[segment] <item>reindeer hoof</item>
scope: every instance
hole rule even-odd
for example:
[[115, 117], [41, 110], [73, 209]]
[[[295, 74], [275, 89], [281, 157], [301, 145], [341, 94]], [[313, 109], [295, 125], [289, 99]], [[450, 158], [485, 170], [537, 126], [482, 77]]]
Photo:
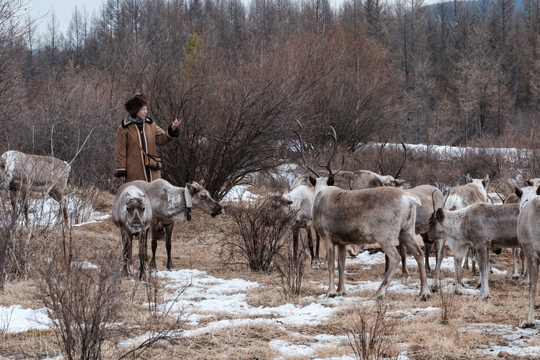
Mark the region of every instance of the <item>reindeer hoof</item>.
[[525, 320], [526, 321], [521, 322], [519, 325], [520, 328], [535, 328], [535, 322], [533, 321], [534, 322], [529, 322]]
[[433, 293], [437, 293], [439, 291], [439, 287], [438, 285], [434, 285], [431, 287], [431, 290]]
[[336, 297], [339, 295], [335, 292], [329, 292], [327, 295], [327, 297], [332, 298]]
[[420, 299], [422, 301], [427, 301], [431, 298], [431, 294], [429, 293], [423, 293], [425, 294], [421, 294]]
[[317, 270], [321, 269], [320, 268], [319, 263], [318, 261], [313, 261], [311, 264], [311, 268]]
[[511, 277], [511, 279], [519, 279], [520, 278], [519, 274], [512, 274]]
[[402, 279], [407, 279], [409, 278], [409, 274], [407, 273], [402, 273], [401, 276]]

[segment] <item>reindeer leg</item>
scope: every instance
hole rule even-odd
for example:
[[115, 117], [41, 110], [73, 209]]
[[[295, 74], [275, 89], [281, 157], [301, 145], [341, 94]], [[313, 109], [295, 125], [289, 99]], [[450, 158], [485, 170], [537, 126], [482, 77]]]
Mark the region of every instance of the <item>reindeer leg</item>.
[[317, 254], [315, 255], [314, 251], [314, 247], [311, 229], [309, 226], [306, 229], [308, 244], [309, 249], [311, 258], [311, 267], [314, 269], [319, 269], [318, 246], [319, 248], [319, 238], [317, 235]]
[[385, 274], [385, 276], [380, 286], [375, 295], [376, 299], [383, 299], [386, 295], [387, 290], [388, 286], [394, 275], [399, 265], [400, 256], [394, 244], [394, 239], [386, 239], [383, 241], [378, 241], [383, 251], [388, 257], [388, 270]]
[[152, 223], [150, 228], [151, 230], [152, 237], [151, 244], [151, 250], [152, 254], [151, 259], [149, 266], [149, 268], [154, 270], [157, 269], [156, 265], [155, 256], [157, 248], [157, 224], [153, 223]]
[[528, 259], [527, 264], [527, 269], [529, 276], [529, 298], [528, 315], [527, 320], [523, 321], [519, 326], [523, 328], [535, 327], [534, 308], [535, 300], [537, 288], [538, 270], [539, 262], [538, 253], [535, 252], [530, 255], [525, 257]]
[[406, 260], [407, 262], [407, 250], [406, 246], [402, 243], [400, 241], [399, 246], [401, 259], [402, 269], [402, 278], [407, 278], [409, 277], [409, 273], [407, 267]]
[[319, 269], [320, 259], [320, 236], [315, 230], [316, 240], [315, 254], [316, 264], [316, 269]]
[[459, 295], [463, 295], [464, 294], [464, 290], [462, 280], [462, 273], [463, 269], [461, 264], [462, 262], [462, 258], [460, 258], [456, 255], [454, 253], [453, 258], [454, 258], [455, 278], [455, 293]]
[[[464, 260], [462, 268], [464, 269], [468, 269], [470, 268], [469, 265], [469, 256], [470, 248], [469, 246], [465, 256], [465, 260]], [[473, 273], [474, 275], [474, 271], [473, 269]]]
[[512, 248], [513, 266], [513, 271], [511, 275], [511, 279], [518, 279], [520, 275], [519, 276], [518, 263], [518, 258], [517, 260], [518, 254], [518, 248]]
[[427, 233], [421, 234], [421, 236], [424, 244], [425, 252], [424, 250], [425, 260], [425, 264], [426, 274], [431, 274], [431, 269], [429, 261], [429, 255], [431, 251], [432, 245], [429, 239], [428, 238]]
[[330, 239], [325, 239], [327, 257], [329, 276], [329, 284], [327, 296], [330, 297], [334, 297], [338, 294], [336, 294], [334, 279], [335, 273], [334, 275], [335, 267], [335, 260], [334, 245], [331, 241]]
[[130, 261], [131, 253], [130, 249], [132, 240], [131, 237], [123, 227], [121, 230], [122, 235], [123, 249], [123, 276], [128, 277], [130, 274], [130, 267], [129, 265]]
[[292, 229], [293, 237], [293, 261], [296, 263], [298, 260], [298, 246], [299, 230], [298, 228], [294, 228]]
[[172, 233], [174, 226], [174, 221], [173, 223], [165, 227], [166, 235], [166, 241], [167, 261], [167, 269], [170, 270], [174, 269], [174, 266], [172, 262], [171, 250], [172, 246]]
[[[421, 287], [420, 292], [420, 299], [423, 301], [427, 301], [431, 296], [431, 294], [427, 282], [427, 278], [424, 261], [424, 253], [421, 248], [416, 242], [414, 238], [414, 235], [409, 232], [405, 231], [401, 231], [400, 236], [400, 249], [407, 247], [412, 255], [413, 255], [418, 265], [420, 276]], [[403, 257], [403, 250], [402, 255]]]
[[481, 287], [480, 294], [480, 298], [485, 300], [490, 297], [489, 292], [488, 276], [489, 272], [489, 255], [486, 249], [483, 245], [479, 245], [476, 249], [479, 261], [478, 261], [480, 277]]
[[445, 242], [446, 242], [444, 238], [442, 238], [437, 240], [437, 254], [436, 259], [435, 274], [433, 280], [432, 288], [432, 292], [437, 292], [440, 288], [440, 272], [444, 251]]
[[139, 236], [139, 253], [140, 265], [139, 280], [144, 280], [146, 275], [145, 272], [146, 264], [148, 260], [147, 251], [147, 243], [148, 229], [143, 231], [142, 231], [140, 235]]
[[338, 253], [338, 266], [339, 280], [338, 284], [337, 293], [339, 295], [344, 295], [346, 294], [345, 290], [345, 286], [344, 275], [346, 258], [347, 254], [346, 245], [340, 244], [337, 245]]

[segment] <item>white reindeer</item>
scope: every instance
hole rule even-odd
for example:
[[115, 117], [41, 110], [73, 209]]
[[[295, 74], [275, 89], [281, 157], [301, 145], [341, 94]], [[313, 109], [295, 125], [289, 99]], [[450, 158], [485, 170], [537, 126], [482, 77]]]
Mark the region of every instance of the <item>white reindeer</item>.
[[520, 324], [521, 327], [535, 327], [534, 310], [535, 300], [537, 288], [538, 268], [540, 261], [540, 187], [536, 186], [528, 186], [521, 189], [516, 187], [515, 191], [520, 200], [519, 209], [520, 209], [517, 232], [518, 239], [525, 259], [529, 285], [529, 302], [527, 319]]
[[[470, 205], [478, 203], [486, 203], [489, 201], [486, 189], [489, 183], [489, 175], [487, 175], [482, 179], [473, 179], [468, 173], [466, 176], [467, 184], [451, 188], [443, 206], [444, 210], [458, 210]], [[445, 238], [441, 237], [437, 242], [437, 256], [435, 274], [435, 279], [439, 278], [441, 265], [444, 253], [444, 249], [446, 242]], [[467, 257], [468, 251], [463, 254], [452, 248], [452, 244], [449, 244], [450, 250], [452, 251], [454, 259], [454, 265], [456, 273], [460, 273], [462, 269], [462, 260]], [[432, 290], [436, 292], [439, 289], [437, 281], [432, 285]]]
[[[479, 257], [480, 279], [481, 289], [480, 296], [483, 300], [489, 297], [488, 275], [489, 271], [489, 249], [500, 248], [514, 248], [519, 247], [517, 236], [517, 226], [519, 211], [518, 204], [503, 204], [499, 205], [483, 203], [479, 203], [457, 210], [446, 210], [439, 208], [430, 219], [430, 228], [428, 233], [431, 238], [447, 242], [452, 251], [454, 258], [460, 259], [464, 257], [469, 248], [475, 249]], [[455, 272], [455, 292], [460, 295], [464, 293], [461, 270], [459, 266]], [[439, 289], [439, 276], [438, 272], [434, 279], [433, 289]]]
[[161, 226], [165, 227], [166, 235], [167, 269], [173, 269], [171, 250], [171, 243], [172, 233], [176, 221], [181, 221], [185, 218], [190, 222], [192, 208], [198, 208], [214, 217], [218, 215], [222, 212], [222, 206], [212, 198], [208, 191], [201, 185], [195, 182], [186, 184], [186, 187], [177, 187], [162, 179], [158, 179], [151, 182], [138, 180], [127, 183], [141, 189], [147, 194], [152, 208], [152, 221], [151, 225], [152, 235], [152, 257], [150, 263], [150, 268], [156, 268], [155, 259], [155, 255], [157, 247], [157, 229]]
[[38, 192], [47, 194], [59, 203], [59, 213], [63, 213], [64, 224], [68, 223], [67, 209], [64, 196], [67, 190], [67, 186], [70, 170], [70, 165], [66, 162], [51, 156], [46, 156], [27, 154], [15, 150], [11, 150], [4, 153], [0, 158], [0, 189], [10, 191], [10, 197], [12, 205], [14, 211], [16, 211], [18, 197], [22, 197], [26, 223], [28, 224], [28, 204], [30, 192]]
[[123, 259], [124, 263], [123, 268], [124, 276], [130, 275], [129, 264], [131, 262], [133, 241], [139, 239], [139, 252], [140, 266], [139, 279], [142, 280], [145, 276], [145, 265], [147, 261], [147, 236], [150, 228], [152, 217], [152, 208], [149, 199], [142, 189], [132, 185], [129, 182], [121, 186], [113, 202], [112, 217], [114, 222], [121, 230], [123, 246]]

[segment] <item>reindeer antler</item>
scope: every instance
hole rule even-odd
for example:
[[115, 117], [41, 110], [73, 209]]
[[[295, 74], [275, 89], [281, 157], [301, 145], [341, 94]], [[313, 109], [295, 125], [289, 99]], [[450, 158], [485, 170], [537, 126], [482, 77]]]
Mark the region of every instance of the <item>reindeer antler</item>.
[[[301, 157], [303, 161], [303, 163], [307, 170], [308, 170], [314, 174], [318, 177], [322, 177], [313, 169], [313, 167], [308, 166], [305, 158], [304, 147], [304, 143], [302, 138], [299, 132], [294, 129], [293, 130], [294, 134], [295, 133], [298, 138], [300, 142], [300, 149]], [[295, 120], [298, 124], [302, 131], [303, 127], [299, 120]]]
[[321, 164], [317, 162], [318, 167], [323, 167], [327, 169], [329, 173], [329, 176], [335, 176], [338, 172], [342, 170], [344, 163], [344, 157], [343, 155], [342, 163], [341, 167], [334, 173], [331, 168], [331, 163], [335, 155], [335, 154], [337, 147], [337, 135], [335, 130], [331, 125], [330, 127], [332, 131], [329, 135], [332, 137], [333, 141], [333, 146], [331, 154], [329, 159], [326, 165], [321, 165]]
[[403, 169], [406, 162], [407, 156], [407, 149], [404, 143], [402, 141], [401, 144], [404, 150], [404, 158], [403, 162], [401, 166], [394, 177], [395, 179], [399, 178], [402, 174], [402, 169]]
[[[407, 156], [407, 150], [406, 146], [402, 141], [401, 144], [404, 150], [404, 158], [403, 162], [400, 167], [396, 173], [393, 177], [397, 179], [402, 175], [402, 171], [406, 162]], [[382, 153], [387, 143], [386, 141], [381, 147], [379, 151], [378, 166], [379, 164], [379, 171], [381, 175], [385, 175], [385, 172], [383, 168], [381, 158], [382, 160]]]

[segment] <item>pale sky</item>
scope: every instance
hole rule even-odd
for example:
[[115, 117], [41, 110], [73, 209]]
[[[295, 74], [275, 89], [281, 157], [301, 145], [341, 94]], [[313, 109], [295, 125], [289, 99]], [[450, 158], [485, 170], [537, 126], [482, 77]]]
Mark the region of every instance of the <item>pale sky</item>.
[[88, 14], [88, 21], [92, 19], [93, 15], [99, 13], [106, 0], [25, 0], [23, 1], [28, 4], [25, 7], [32, 18], [38, 18], [38, 32], [45, 33], [47, 32], [48, 26], [51, 22], [52, 12], [54, 12], [58, 26], [58, 30], [65, 35], [74, 11], [76, 7], [82, 13], [85, 7]]

